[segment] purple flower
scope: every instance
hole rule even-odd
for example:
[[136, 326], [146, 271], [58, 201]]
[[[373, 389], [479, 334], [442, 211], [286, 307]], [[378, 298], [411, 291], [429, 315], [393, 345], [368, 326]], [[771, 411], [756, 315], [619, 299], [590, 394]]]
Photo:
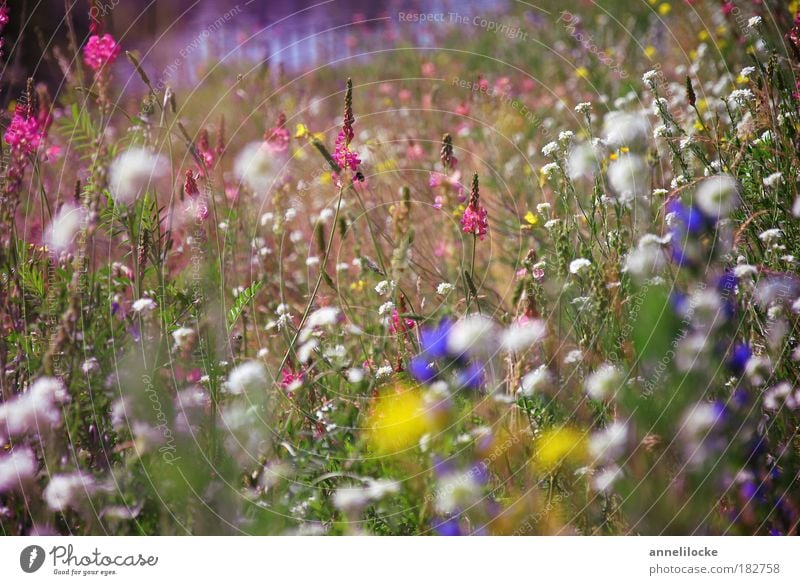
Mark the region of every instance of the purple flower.
[[728, 359], [728, 367], [737, 375], [741, 375], [744, 371], [746, 364], [752, 355], [752, 351], [750, 347], [747, 343], [737, 343], [733, 348]]

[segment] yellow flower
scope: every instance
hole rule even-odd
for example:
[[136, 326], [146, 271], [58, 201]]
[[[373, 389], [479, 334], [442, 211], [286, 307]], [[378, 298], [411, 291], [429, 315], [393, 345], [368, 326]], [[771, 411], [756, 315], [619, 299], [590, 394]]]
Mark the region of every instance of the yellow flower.
[[620, 152], [624, 153], [628, 153], [629, 152], [629, 148], [627, 146], [623, 146], [620, 148]]
[[329, 172], [324, 172], [326, 173], [322, 173], [319, 177], [319, 181], [321, 185], [328, 185], [332, 183], [332, 174]]
[[536, 226], [539, 222], [538, 218], [532, 211], [528, 211], [524, 217], [525, 221], [532, 226]]
[[800, 0], [792, 0], [789, 4], [788, 9], [790, 14], [793, 16], [800, 10]]
[[656, 52], [656, 48], [651, 45], [647, 45], [649, 46], [645, 47], [644, 52], [645, 56], [649, 59], [651, 59], [655, 56]]
[[671, 12], [672, 8], [670, 4], [665, 2], [659, 5], [658, 10], [660, 15], [665, 16], [669, 14]]
[[689, 55], [691, 60], [693, 61], [697, 59], [698, 54], [697, 50], [693, 50], [695, 49], [691, 50], [690, 51]]
[[350, 284], [350, 289], [356, 292], [363, 292], [363, 291], [365, 287], [365, 282], [362, 278], [356, 282]]
[[699, 120], [695, 120], [694, 124], [694, 128], [699, 131], [702, 131], [706, 130], [706, 127], [699, 122]]
[[397, 384], [378, 397], [371, 412], [368, 416], [367, 429], [367, 438], [370, 445], [375, 452], [386, 455], [407, 449], [417, 444], [420, 438], [432, 429], [431, 421], [425, 411], [425, 404], [420, 392], [402, 384]]
[[617, 152], [613, 152], [609, 155], [609, 159], [613, 161], [618, 159], [619, 156], [618, 156]]
[[586, 438], [584, 433], [572, 427], [563, 426], [553, 428], [546, 431], [535, 440], [534, 451], [532, 462], [537, 469], [550, 472], [562, 464], [569, 464], [580, 465], [585, 461], [587, 452]]
[[585, 79], [589, 77], [588, 76], [589, 72], [587, 68], [584, 67], [580, 67], [576, 69], [575, 73], [577, 77]]
[[710, 36], [707, 30], [703, 30], [698, 33], [698, 40], [702, 42], [708, 40]]
[[295, 138], [304, 138], [308, 136], [309, 135], [309, 131], [307, 127], [303, 124], [299, 122], [296, 126]]

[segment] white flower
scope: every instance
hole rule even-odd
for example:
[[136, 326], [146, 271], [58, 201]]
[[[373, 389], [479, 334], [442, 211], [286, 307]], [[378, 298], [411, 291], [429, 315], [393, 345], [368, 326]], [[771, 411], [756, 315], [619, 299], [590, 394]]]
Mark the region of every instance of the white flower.
[[628, 434], [628, 430], [625, 424], [617, 421], [614, 421], [602, 430], [592, 434], [589, 440], [589, 453], [594, 460], [605, 461], [610, 461], [615, 459], [623, 454]]
[[766, 391], [764, 394], [763, 402], [765, 410], [777, 411], [784, 407], [792, 411], [797, 410], [800, 405], [800, 390], [796, 390], [789, 382], [784, 381]]
[[449, 351], [454, 355], [462, 355], [466, 353], [474, 353], [490, 355], [496, 346], [497, 326], [493, 320], [483, 315], [477, 314], [472, 314], [456, 322], [452, 327], [447, 341]]
[[734, 267], [734, 274], [737, 278], [741, 279], [747, 277], [752, 277], [757, 275], [758, 271], [757, 267], [752, 265], [746, 264], [739, 264]]
[[9, 455], [0, 455], [0, 494], [10, 491], [24, 484], [35, 476], [37, 468], [37, 461], [34, 453], [28, 446], [17, 446]]
[[659, 77], [659, 72], [655, 70], [650, 70], [645, 72], [642, 78], [642, 81], [651, 88], [655, 87]]
[[572, 131], [563, 131], [558, 134], [558, 139], [560, 143], [567, 145], [573, 140], [574, 134]]
[[552, 178], [555, 173], [559, 170], [558, 163], [552, 162], [543, 166], [540, 170], [541, 174], [548, 178]]
[[653, 234], [646, 234], [640, 238], [635, 250], [630, 251], [626, 258], [623, 272], [628, 272], [632, 275], [638, 278], [648, 278], [660, 272], [667, 264], [665, 255], [662, 246], [668, 242], [671, 237], [668, 236], [661, 238]]
[[542, 148], [542, 154], [546, 157], [551, 158], [557, 155], [560, 151], [560, 147], [558, 143], [551, 141]]
[[163, 156], [154, 154], [150, 150], [139, 147], [134, 147], [118, 155], [111, 164], [109, 170], [109, 189], [114, 200], [118, 204], [128, 205], [132, 203], [149, 188], [154, 181], [167, 175], [168, 167], [168, 162]]
[[384, 280], [375, 285], [375, 290], [379, 295], [384, 296], [390, 293], [395, 287], [395, 282], [393, 281]]
[[225, 388], [230, 394], [237, 395], [251, 392], [264, 391], [267, 389], [268, 381], [267, 372], [264, 365], [260, 362], [256, 361], [246, 361], [236, 367], [229, 373]]
[[82, 206], [71, 204], [65, 204], [61, 208], [52, 221], [46, 230], [44, 241], [48, 248], [56, 252], [61, 252], [71, 248], [75, 238], [84, 223], [87, 216]]
[[337, 323], [340, 311], [335, 307], [323, 307], [310, 314], [306, 321], [305, 328], [312, 330], [318, 327], [322, 327], [334, 325]]
[[357, 512], [368, 504], [379, 500], [388, 495], [394, 494], [399, 491], [399, 484], [393, 481], [381, 479], [376, 480], [367, 477], [365, 487], [340, 487], [334, 494], [332, 500], [335, 507], [342, 511]]
[[347, 378], [350, 383], [355, 384], [359, 383], [364, 380], [365, 375], [365, 371], [361, 368], [354, 368], [347, 369]]
[[436, 290], [437, 294], [444, 296], [448, 294], [454, 290], [455, 286], [449, 283], [443, 282], [438, 285]]
[[588, 376], [585, 381], [585, 390], [587, 395], [594, 400], [604, 400], [608, 398], [617, 391], [624, 381], [624, 375], [618, 368], [610, 364], [604, 363]]
[[310, 359], [313, 352], [318, 348], [319, 344], [317, 339], [312, 339], [300, 345], [297, 351], [297, 358], [300, 363], [307, 363]]
[[762, 18], [759, 16], [753, 16], [748, 20], [747, 25], [748, 28], [755, 29], [762, 23]]
[[591, 261], [587, 259], [583, 258], [579, 258], [570, 262], [569, 269], [570, 274], [578, 274], [589, 268], [591, 265]]
[[48, 429], [59, 426], [61, 419], [61, 410], [60, 405], [69, 402], [70, 398], [66, 388], [60, 380], [50, 377], [39, 377], [30, 387], [27, 391], [12, 398], [0, 404], [0, 444], [10, 437], [16, 437], [29, 432], [36, 432], [40, 429]]
[[[234, 161], [234, 174], [256, 195], [265, 195], [274, 184], [279, 175], [282, 162], [279, 153], [274, 152], [265, 142], [252, 142], [243, 148]], [[287, 222], [292, 218], [286, 218]]]
[[467, 509], [482, 497], [482, 488], [474, 472], [451, 472], [442, 477], [439, 481], [436, 490], [435, 510], [441, 514], [448, 515], [459, 509]]
[[771, 187], [777, 185], [781, 180], [784, 175], [780, 172], [775, 172], [764, 178], [763, 181], [764, 186]]
[[631, 154], [624, 154], [610, 164], [607, 172], [609, 181], [615, 192], [620, 195], [635, 195], [645, 193], [649, 186], [649, 170], [646, 162], [644, 158], [640, 156]]
[[93, 477], [82, 472], [77, 472], [70, 474], [61, 474], [52, 476], [43, 494], [45, 500], [49, 508], [54, 511], [61, 511], [77, 503], [77, 498], [82, 495], [90, 495], [95, 489], [95, 483]]
[[782, 230], [777, 228], [772, 228], [764, 231], [758, 236], [761, 241], [768, 245], [774, 244], [776, 242], [783, 236]]
[[591, 110], [592, 104], [589, 102], [582, 102], [577, 104], [574, 109], [575, 113], [584, 114], [588, 114]]
[[531, 346], [543, 340], [546, 336], [546, 324], [542, 321], [537, 319], [533, 319], [522, 323], [515, 323], [503, 332], [501, 343], [506, 350], [512, 352], [518, 352]]
[[738, 205], [740, 201], [738, 181], [730, 175], [721, 174], [705, 178], [699, 185], [695, 193], [695, 202], [698, 208], [707, 216], [716, 219], [727, 217]]
[[394, 307], [394, 303], [390, 302], [392, 301], [387, 301], [387, 302], [381, 305], [378, 310], [378, 314], [380, 315], [384, 315], [391, 312]]
[[177, 348], [183, 351], [190, 349], [196, 337], [194, 330], [186, 327], [182, 327], [172, 332], [172, 336], [176, 347]]
[[390, 376], [394, 371], [392, 365], [387, 365], [381, 367], [377, 369], [375, 375], [376, 379], [379, 379]]
[[519, 394], [529, 397], [547, 390], [553, 385], [554, 381], [553, 375], [549, 371], [546, 366], [542, 365], [536, 369], [522, 377], [520, 390], [518, 390]]
[[564, 364], [571, 364], [580, 362], [583, 358], [583, 354], [581, 350], [577, 349], [573, 349], [565, 356], [564, 360]]
[[536, 205], [537, 213], [542, 214], [548, 213], [551, 209], [551, 204], [546, 202], [543, 202]]
[[617, 465], [611, 465], [604, 468], [592, 478], [592, 486], [595, 491], [602, 492], [607, 492], [612, 488], [613, 484], [622, 473], [622, 471]]
[[745, 78], [749, 78], [752, 74], [756, 72], [756, 68], [751, 66], [750, 66], [743, 68], [740, 73], [741, 76]]
[[738, 89], [733, 91], [732, 91], [729, 97], [729, 101], [741, 106], [743, 106], [752, 101], [755, 100], [755, 95], [751, 90], [747, 89]]
[[143, 297], [133, 302], [132, 307], [132, 312], [139, 313], [147, 311], [152, 311], [157, 307], [157, 303], [153, 300], [147, 297]]
[[620, 111], [615, 111], [607, 114], [604, 118], [604, 138], [609, 147], [615, 150], [626, 146], [633, 152], [643, 152], [647, 150], [650, 131], [650, 125], [646, 117], [642, 115]]
[[583, 142], [572, 149], [568, 161], [567, 166], [570, 178], [575, 179], [582, 177], [592, 180], [599, 170], [600, 166], [600, 159], [597, 148], [587, 142]]

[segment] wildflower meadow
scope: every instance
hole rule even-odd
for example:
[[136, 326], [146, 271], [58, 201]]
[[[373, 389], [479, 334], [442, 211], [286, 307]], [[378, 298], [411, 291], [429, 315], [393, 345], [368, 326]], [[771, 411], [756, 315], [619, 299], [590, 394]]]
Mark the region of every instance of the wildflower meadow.
[[0, 128], [0, 534], [8, 536], [106, 535], [798, 535], [800, 503], [800, 2], [779, 0], [498, 1], [268, 2], [32, 1], [0, 0]]

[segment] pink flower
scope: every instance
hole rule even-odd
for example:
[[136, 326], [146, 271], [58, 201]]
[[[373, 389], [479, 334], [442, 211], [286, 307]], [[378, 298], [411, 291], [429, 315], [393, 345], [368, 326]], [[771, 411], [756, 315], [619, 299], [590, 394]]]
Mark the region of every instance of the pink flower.
[[300, 370], [296, 372], [289, 368], [284, 368], [281, 373], [282, 375], [281, 385], [284, 389], [288, 389], [293, 386], [303, 383], [303, 372], [304, 371]]
[[336, 139], [333, 157], [336, 163], [343, 169], [348, 168], [354, 172], [357, 171], [361, 161], [357, 153], [353, 152], [349, 147], [349, 140], [348, 140], [344, 130], [341, 130]]
[[266, 131], [264, 137], [265, 140], [269, 145], [273, 152], [283, 152], [288, 148], [290, 136], [285, 127], [286, 121], [286, 117], [284, 113], [280, 113], [276, 126]]
[[5, 26], [9, 21], [9, 10], [7, 6], [4, 1], [3, 6], [0, 6], [0, 27]]
[[187, 196], [193, 197], [199, 194], [199, 190], [195, 179], [193, 175], [192, 170], [186, 170], [186, 177], [184, 185], [184, 191]]
[[473, 177], [473, 184], [469, 202], [462, 217], [461, 222], [463, 232], [472, 234], [483, 240], [488, 230], [488, 212], [480, 203], [479, 196], [478, 176], [476, 172]]
[[89, 39], [84, 49], [84, 63], [95, 72], [99, 72], [102, 68], [113, 63], [119, 54], [121, 49], [110, 34], [105, 34], [101, 36], [94, 34]]
[[463, 197], [464, 188], [460, 181], [461, 175], [460, 171], [456, 171], [448, 175], [440, 172], [432, 172], [429, 179], [429, 187], [434, 188], [443, 187], [456, 193], [461, 201]]
[[392, 334], [409, 330], [414, 328], [415, 324], [413, 320], [407, 318], [401, 320], [397, 308], [393, 308], [389, 330]]
[[40, 129], [38, 120], [27, 112], [27, 108], [17, 105], [12, 121], [5, 134], [4, 139], [10, 145], [12, 149], [24, 155], [32, 153], [37, 150], [40, 144], [42, 136]]

